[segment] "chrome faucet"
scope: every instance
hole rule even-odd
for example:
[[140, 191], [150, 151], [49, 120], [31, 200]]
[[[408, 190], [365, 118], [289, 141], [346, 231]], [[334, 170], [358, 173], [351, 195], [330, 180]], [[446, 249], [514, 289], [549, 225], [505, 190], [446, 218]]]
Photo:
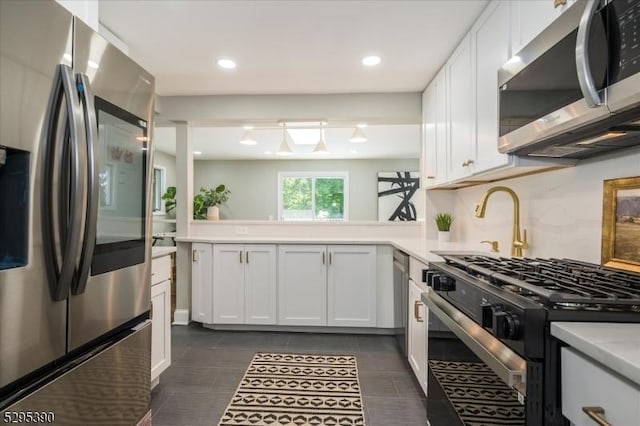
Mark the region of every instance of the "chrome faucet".
[[513, 238], [511, 250], [511, 256], [523, 257], [523, 249], [527, 249], [529, 246], [527, 239], [526, 228], [523, 233], [523, 238], [521, 238], [520, 227], [520, 206], [519, 199], [515, 192], [507, 187], [501, 186], [497, 186], [489, 189], [484, 193], [476, 207], [475, 212], [475, 216], [479, 218], [484, 218], [486, 210], [487, 201], [492, 194], [496, 192], [506, 192], [511, 196], [514, 205], [513, 216]]

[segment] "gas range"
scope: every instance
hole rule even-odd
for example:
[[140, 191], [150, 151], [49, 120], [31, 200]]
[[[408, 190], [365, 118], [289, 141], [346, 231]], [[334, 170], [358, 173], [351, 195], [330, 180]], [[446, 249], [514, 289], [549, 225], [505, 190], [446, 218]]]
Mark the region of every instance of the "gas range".
[[569, 259], [503, 258], [463, 253], [438, 253], [445, 262], [432, 262], [423, 274], [423, 279], [431, 289], [426, 298], [428, 307], [462, 340], [509, 385], [526, 397], [526, 425], [566, 425], [561, 413], [561, 403], [559, 389], [560, 348], [563, 344], [550, 335], [550, 323], [554, 321], [639, 323], [640, 319], [640, 274]]

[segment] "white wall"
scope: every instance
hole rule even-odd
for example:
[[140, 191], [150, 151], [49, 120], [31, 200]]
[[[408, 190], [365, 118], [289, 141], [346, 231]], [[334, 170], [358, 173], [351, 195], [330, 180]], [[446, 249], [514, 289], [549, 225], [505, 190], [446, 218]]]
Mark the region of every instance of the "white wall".
[[[221, 219], [248, 220], [268, 220], [270, 215], [277, 220], [277, 172], [288, 171], [349, 171], [349, 220], [377, 220], [377, 172], [382, 171], [419, 171], [419, 159], [389, 160], [283, 160], [207, 161], [200, 160], [194, 162], [194, 191], [198, 191], [201, 187], [210, 188], [224, 183], [231, 192], [228, 202], [221, 209]], [[416, 206], [423, 206], [422, 198], [415, 198]], [[423, 218], [422, 211], [418, 211], [418, 218]], [[422, 197], [421, 190], [415, 197]]]
[[[521, 206], [521, 226], [527, 229], [531, 249], [525, 251], [525, 257], [565, 257], [600, 263], [603, 190], [603, 180], [640, 175], [640, 148], [632, 148], [582, 161], [574, 167], [452, 191], [446, 191], [446, 195], [433, 191], [428, 192], [426, 223], [430, 225], [437, 206], [440, 211], [451, 207], [456, 218], [452, 229], [457, 242], [477, 242], [481, 240], [499, 240], [501, 254], [509, 255], [512, 236], [512, 215], [513, 205], [509, 196], [504, 193], [494, 193], [488, 201], [485, 219], [474, 218], [475, 207], [485, 190], [496, 185], [504, 185], [514, 190], [519, 195]], [[433, 228], [429, 227], [426, 235], [433, 237]]]
[[95, 31], [99, 32], [99, 7], [98, 0], [55, 0], [73, 14], [79, 18]]

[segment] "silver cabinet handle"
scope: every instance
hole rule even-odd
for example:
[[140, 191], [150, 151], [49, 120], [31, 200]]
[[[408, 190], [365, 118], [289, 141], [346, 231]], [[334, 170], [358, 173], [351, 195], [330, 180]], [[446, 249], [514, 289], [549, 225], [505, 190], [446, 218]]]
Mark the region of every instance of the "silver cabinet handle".
[[245, 252], [246, 264], [249, 264], [249, 252], [247, 251]]
[[192, 250], [192, 262], [197, 262], [197, 252], [196, 250]]
[[326, 253], [322, 252], [322, 262], [324, 266], [325, 263], [325, 254]]
[[414, 300], [414, 317], [417, 322], [424, 322], [424, 321], [420, 316], [419, 312], [419, 308], [422, 303], [421, 302], [416, 300], [415, 302]]
[[576, 63], [580, 88], [589, 107], [596, 107], [603, 104], [602, 100], [599, 95], [594, 82], [589, 65], [588, 39], [593, 18], [599, 4], [599, 0], [587, 0], [587, 4], [584, 10], [578, 29], [576, 45]]
[[435, 176], [426, 176], [427, 179], [435, 179]]
[[243, 252], [241, 251], [239, 251], [239, 260], [242, 265], [243, 262]]
[[329, 256], [329, 265], [333, 264], [332, 263], [332, 254], [330, 251]]
[[604, 408], [596, 406], [586, 406], [581, 409], [596, 423], [601, 426], [613, 426], [603, 417], [605, 412]]

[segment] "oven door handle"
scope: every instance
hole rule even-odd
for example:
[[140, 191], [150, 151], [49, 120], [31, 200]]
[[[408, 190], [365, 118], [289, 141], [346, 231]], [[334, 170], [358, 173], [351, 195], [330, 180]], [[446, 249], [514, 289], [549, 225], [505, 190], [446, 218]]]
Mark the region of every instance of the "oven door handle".
[[428, 293], [423, 293], [422, 300], [431, 311], [435, 315], [483, 361], [509, 386], [526, 396], [526, 361], [471, 319], [446, 301], [433, 290], [429, 289]]
[[589, 50], [588, 41], [591, 27], [595, 13], [599, 4], [599, 0], [587, 0], [587, 4], [584, 10], [578, 29], [576, 45], [576, 62], [579, 84], [585, 100], [590, 108], [601, 106], [603, 102], [596, 88], [589, 66]]

